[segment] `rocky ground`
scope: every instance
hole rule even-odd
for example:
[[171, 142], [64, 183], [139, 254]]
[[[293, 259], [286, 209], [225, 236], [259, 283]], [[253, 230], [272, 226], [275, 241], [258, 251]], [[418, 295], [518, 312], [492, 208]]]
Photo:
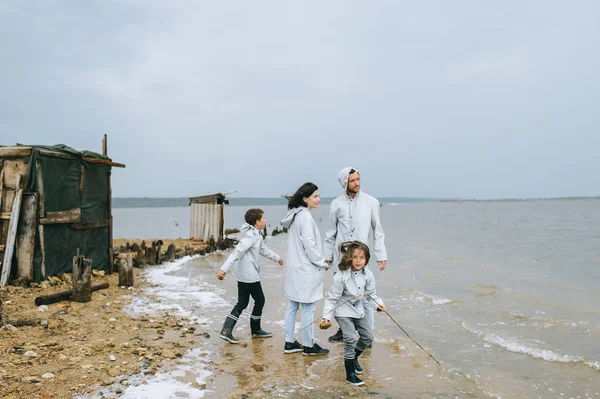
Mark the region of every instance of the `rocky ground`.
[[[37, 307], [33, 304], [35, 297], [71, 289], [71, 276], [66, 274], [27, 288], [7, 286], [0, 289], [3, 300], [4, 319], [16, 325], [27, 320], [31, 325], [14, 327], [11, 323], [0, 330], [0, 399], [39, 398], [71, 398], [117, 382], [126, 388], [130, 376], [136, 374], [152, 375], [171, 360], [180, 357], [199, 341], [210, 338], [209, 333], [197, 325], [191, 326], [188, 320], [166, 315], [155, 319], [132, 317], [123, 311], [124, 307], [141, 294], [145, 284], [140, 269], [135, 269], [135, 288], [128, 289], [118, 287], [118, 274], [108, 275], [94, 272], [92, 284], [108, 281], [110, 288], [94, 292], [90, 303], [65, 302]], [[206, 388], [198, 384], [197, 389]]]

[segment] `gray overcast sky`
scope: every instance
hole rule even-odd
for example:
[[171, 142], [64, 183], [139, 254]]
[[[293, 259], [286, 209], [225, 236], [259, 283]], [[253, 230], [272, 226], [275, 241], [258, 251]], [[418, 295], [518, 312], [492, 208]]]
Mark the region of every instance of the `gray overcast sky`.
[[128, 167], [113, 170], [113, 196], [184, 196], [239, 189], [239, 196], [275, 196], [291, 192], [306, 180], [316, 182], [324, 196], [338, 195], [337, 171], [347, 165], [361, 170], [364, 189], [376, 196], [499, 198], [600, 195], [600, 41], [598, 1], [299, 1], [47, 1], [0, 1], [0, 144], [66, 144], [75, 148], [100, 151], [102, 134], [109, 133], [109, 156]]

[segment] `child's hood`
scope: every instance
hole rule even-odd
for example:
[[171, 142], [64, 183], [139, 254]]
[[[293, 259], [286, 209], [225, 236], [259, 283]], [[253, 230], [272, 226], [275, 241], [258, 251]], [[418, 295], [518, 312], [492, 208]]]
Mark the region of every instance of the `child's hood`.
[[238, 241], [241, 241], [247, 234], [252, 232], [252, 230], [255, 230], [251, 224], [245, 222], [241, 227], [238, 236]]
[[284, 218], [281, 223], [282, 223], [283, 227], [287, 228], [291, 227], [290, 226], [297, 214], [304, 210], [308, 209], [304, 207], [299, 207], [295, 208], [289, 209], [287, 214]]

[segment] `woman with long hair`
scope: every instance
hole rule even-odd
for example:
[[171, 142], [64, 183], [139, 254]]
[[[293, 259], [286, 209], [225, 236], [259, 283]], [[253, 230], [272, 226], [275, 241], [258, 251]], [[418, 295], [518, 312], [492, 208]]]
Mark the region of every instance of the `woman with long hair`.
[[[323, 251], [320, 233], [310, 211], [318, 207], [320, 200], [318, 188], [315, 184], [308, 182], [297, 189], [295, 193], [288, 198], [288, 212], [281, 224], [288, 229], [289, 237], [285, 289], [285, 294], [288, 298], [284, 329], [285, 341], [284, 353], [291, 353], [303, 351], [304, 355], [323, 355], [330, 352], [314, 342], [314, 330], [312, 326], [317, 301], [323, 298], [323, 279], [326, 266], [323, 255]], [[302, 345], [295, 338], [295, 325], [297, 312], [301, 308]]]

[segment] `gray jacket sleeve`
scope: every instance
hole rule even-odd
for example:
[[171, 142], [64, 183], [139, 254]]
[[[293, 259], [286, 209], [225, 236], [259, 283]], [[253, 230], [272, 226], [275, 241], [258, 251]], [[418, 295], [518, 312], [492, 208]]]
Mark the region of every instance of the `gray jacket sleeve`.
[[261, 239], [259, 253], [263, 256], [274, 261], [274, 262], [278, 262], [280, 258], [276, 253], [269, 248], [267, 247], [262, 238]]
[[328, 218], [327, 231], [326, 229], [324, 244], [324, 259], [332, 261], [334, 257], [334, 251], [336, 251], [335, 245], [337, 233], [337, 207], [334, 201], [331, 205]]
[[303, 248], [306, 255], [309, 260], [312, 264], [316, 266], [325, 268], [327, 265], [325, 264], [323, 255], [320, 252], [318, 245], [317, 245], [315, 233], [310, 218], [313, 218], [307, 213], [303, 212], [301, 221], [299, 219], [300, 225], [300, 236]]
[[333, 318], [333, 313], [332, 311], [342, 296], [344, 288], [344, 284], [342, 280], [334, 278], [331, 288], [329, 289], [327, 298], [325, 300], [323, 312], [323, 316], [322, 317], [332, 321]]
[[371, 211], [371, 226], [373, 230], [374, 242], [374, 254], [377, 261], [387, 260], [387, 253], [384, 242], [385, 238], [385, 234], [382, 227], [379, 214], [379, 210], [380, 206], [379, 201], [375, 199], [372, 204]]
[[383, 305], [384, 303], [382, 299], [376, 295], [376, 287], [374, 275], [373, 276], [372, 272], [368, 271], [366, 275], [365, 297], [365, 301], [366, 300], [372, 299], [375, 303], [376, 302], [378, 306]]
[[254, 242], [254, 237], [250, 234], [246, 234], [240, 241], [236, 246], [234, 250], [229, 256], [221, 268], [224, 272], [228, 272], [232, 265], [240, 259], [245, 252], [249, 250], [252, 246]]

